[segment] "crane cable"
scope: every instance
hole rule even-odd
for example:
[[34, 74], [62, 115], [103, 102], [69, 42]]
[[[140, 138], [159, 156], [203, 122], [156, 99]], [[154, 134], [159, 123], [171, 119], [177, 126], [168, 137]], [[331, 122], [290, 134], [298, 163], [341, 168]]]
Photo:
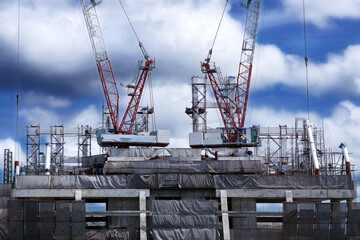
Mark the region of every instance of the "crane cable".
[[137, 38], [138, 42], [141, 43], [141, 41], [140, 41], [138, 36], [135, 30], [129, 17], [123, 5], [121, 0], [119, 0], [119, 2], [125, 14], [132, 29], [136, 38]]
[[303, 0], [303, 16], [304, 34], [304, 46], [305, 56], [304, 56], [306, 71], [306, 82], [307, 106], [308, 119], [310, 119], [310, 111], [309, 94], [309, 88], [308, 71], [308, 64], [307, 47], [307, 42], [306, 27], [306, 23], [305, 6], [305, 0]]
[[223, 19], [226, 9], [226, 8], [228, 4], [228, 0], [226, 0], [226, 2], [223, 10], [222, 15], [220, 19], [216, 33], [214, 38], [213, 41], [212, 45], [209, 51], [208, 57], [207, 57], [206, 61], [209, 62], [211, 58], [212, 52], [215, 42], [217, 38], [218, 33]]
[[20, 148], [19, 144], [20, 140], [19, 133], [19, 90], [20, 68], [20, 18], [21, 10], [20, 12], [21, 6], [21, 0], [18, 0], [18, 17], [17, 30], [18, 34], [17, 45], [17, 61], [16, 80], [16, 123], [15, 150], [15, 160], [18, 161], [19, 161], [19, 148]]

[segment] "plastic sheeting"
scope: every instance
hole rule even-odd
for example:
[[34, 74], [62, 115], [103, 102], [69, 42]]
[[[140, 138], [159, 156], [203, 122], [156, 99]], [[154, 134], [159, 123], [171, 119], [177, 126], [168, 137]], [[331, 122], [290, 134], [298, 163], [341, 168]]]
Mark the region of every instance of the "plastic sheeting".
[[216, 175], [215, 178], [215, 184], [216, 188], [221, 189], [231, 188], [234, 189], [238, 188], [249, 189], [349, 189], [354, 188], [350, 176], [342, 175], [344, 176], [292, 176], [274, 175], [270, 176], [266, 175], [257, 176], [251, 175], [248, 176], [244, 175]]
[[152, 174], [156, 173], [160, 174], [171, 173], [208, 173], [219, 174], [224, 173], [228, 174], [231, 173], [254, 174], [265, 174], [265, 169], [259, 160], [221, 160], [217, 161], [213, 160], [203, 161], [177, 161], [165, 159], [158, 160], [140, 161], [107, 161], [104, 166], [103, 170], [105, 174]]
[[160, 156], [162, 156], [183, 157], [195, 159], [201, 160], [201, 149], [181, 148], [159, 148], [141, 149], [137, 148], [137, 149], [133, 148], [127, 149], [118, 149], [114, 148], [116, 149], [110, 149], [109, 156], [112, 157], [144, 157], [148, 159], [153, 158]]
[[200, 228], [218, 228], [219, 226], [216, 215], [194, 215], [189, 216], [177, 215], [161, 215], [152, 218], [152, 224], [158, 228], [174, 228], [178, 227], [185, 228], [191, 228], [195, 227]]
[[220, 239], [220, 235], [218, 231], [219, 230], [213, 229], [153, 229], [154, 240], [155, 239], [159, 240], [178, 239], [189, 239], [193, 240], [208, 239], [217, 240], [215, 239]]
[[16, 176], [15, 188], [20, 189], [114, 189], [154, 189], [165, 188], [188, 189], [194, 188], [215, 189], [309, 189], [353, 189], [353, 184], [350, 176], [343, 175], [341, 176], [311, 176], [255, 175], [227, 174], [220, 175], [202, 174], [145, 174], [141, 175], [133, 174], [128, 175], [91, 175], [83, 175], [69, 176], [65, 175], [59, 176]]
[[152, 210], [154, 214], [175, 214], [179, 215], [200, 214], [217, 214], [218, 206], [218, 202], [214, 200], [181, 200], [183, 201], [177, 200], [153, 200], [152, 203]]
[[154, 200], [152, 203], [152, 222], [154, 239], [219, 239], [220, 235], [218, 230], [219, 226], [217, 213], [218, 209], [218, 201], [212, 200]]
[[40, 176], [26, 175], [24, 176], [17, 176], [14, 187], [18, 189], [101, 189], [122, 189], [127, 187], [127, 181], [125, 175], [113, 175], [109, 176], [97, 175], [62, 175], [44, 176]]
[[[109, 156], [111, 159], [142, 158], [150, 159], [165, 156], [180, 160], [180, 159], [195, 160], [201, 160], [202, 149], [182, 148], [163, 148], [141, 149], [137, 149], [133, 148], [127, 149], [123, 149], [117, 148], [119, 149], [110, 149]], [[213, 152], [218, 151], [218, 156], [222, 156], [226, 157], [227, 156], [248, 157], [246, 148], [238, 149], [220, 148], [212, 149]]]

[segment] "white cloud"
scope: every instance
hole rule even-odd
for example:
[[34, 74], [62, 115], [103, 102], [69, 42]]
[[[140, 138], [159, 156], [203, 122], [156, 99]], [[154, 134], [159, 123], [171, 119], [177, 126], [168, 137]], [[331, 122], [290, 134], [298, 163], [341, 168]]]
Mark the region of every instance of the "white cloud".
[[[329, 1], [327, 0], [315, 0], [317, 1], [305, 0], [305, 7], [306, 11], [305, 13], [307, 22], [315, 25], [320, 28], [336, 29], [338, 26], [334, 20], [341, 19], [360, 19], [360, 2], [357, 0]], [[303, 1], [299, 0], [281, 0], [281, 8], [269, 9], [264, 9], [266, 7], [270, 7], [270, 5], [263, 1], [263, 10], [264, 15], [266, 15], [267, 25], [278, 25], [285, 24], [293, 22], [303, 22]]]
[[[125, 6], [136, 30], [148, 53], [157, 60], [157, 66], [156, 73], [164, 78], [171, 77], [172, 81], [188, 81], [188, 76], [200, 74], [200, 63], [206, 56], [214, 36], [224, 3], [220, 0], [200, 1], [196, 0], [176, 1], [168, 1], [164, 0], [154, 1], [141, 0], [139, 1], [124, 1]], [[22, 1], [21, 16], [21, 24], [20, 49], [21, 61], [34, 67], [43, 74], [78, 72], [84, 68], [89, 71], [94, 62], [82, 14], [78, 4], [74, 5], [72, 1], [54, 1], [46, 2], [38, 0]], [[104, 1], [97, 9], [105, 40], [113, 66], [118, 81], [127, 82], [126, 76], [131, 76], [138, 58], [143, 58], [136, 39], [118, 2], [119, 1]], [[226, 14], [215, 46], [213, 58], [219, 65], [224, 66], [223, 73], [236, 74], [243, 32], [242, 22], [238, 22]], [[0, 38], [15, 49], [17, 41], [17, 3], [13, 2], [0, 10], [0, 21], [4, 23], [0, 31]], [[48, 82], [53, 81], [50, 76]]]
[[36, 125], [40, 124], [40, 126], [49, 127], [51, 126], [49, 125], [58, 125], [62, 124], [62, 118], [61, 120], [59, 114], [54, 111], [48, 110], [44, 108], [40, 107], [35, 107], [33, 108], [24, 108], [19, 111], [19, 116], [24, 118], [26, 122], [26, 124], [31, 125]]
[[41, 105], [46, 105], [53, 108], [62, 108], [67, 107], [72, 103], [67, 99], [63, 99], [48, 95], [40, 94], [32, 91], [24, 94], [22, 99], [25, 105], [38, 105], [43, 104]]
[[[328, 54], [325, 62], [317, 62], [309, 61], [309, 82], [310, 94], [319, 95], [330, 92], [336, 94], [342, 94], [360, 95], [359, 79], [360, 79], [360, 52], [360, 45], [350, 45], [342, 53], [336, 54]], [[305, 72], [305, 66], [304, 59], [296, 55], [284, 54], [276, 45], [262, 45], [257, 49], [261, 53], [256, 55], [255, 62], [257, 62], [254, 77], [257, 79], [256, 90], [264, 90], [276, 84], [281, 84], [293, 87], [306, 87]]]
[[[54, 1], [28, 0], [21, 2], [20, 39], [20, 54], [24, 61], [35, 66], [42, 71], [47, 74], [52, 71], [61, 72], [73, 71], [84, 65], [84, 60], [88, 53], [88, 48], [86, 45], [86, 36], [83, 32], [83, 21], [80, 13], [80, 9], [71, 5], [71, 1]], [[17, 2], [12, 1], [12, 4], [5, 5], [0, 11], [0, 21], [3, 23], [0, 32], [0, 38], [15, 49], [17, 45]]]
[[[357, 0], [347, 0], [337, 1], [319, 0], [313, 1], [309, 1], [305, 1], [306, 11], [306, 16], [307, 20], [320, 27], [328, 27], [331, 22], [331, 19], [343, 19], [347, 18], [360, 19], [360, 2]], [[302, 14], [303, 2], [298, 0], [281, 0], [284, 6], [284, 10], [287, 16], [291, 16], [295, 17], [299, 20], [302, 20]]]

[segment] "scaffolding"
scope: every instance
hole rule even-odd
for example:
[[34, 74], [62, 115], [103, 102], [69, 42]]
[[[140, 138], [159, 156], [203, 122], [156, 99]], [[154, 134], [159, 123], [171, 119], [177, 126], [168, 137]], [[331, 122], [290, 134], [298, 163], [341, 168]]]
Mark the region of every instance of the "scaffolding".
[[92, 128], [87, 125], [83, 126], [82, 124], [81, 127], [78, 127], [78, 166], [80, 167], [82, 160], [82, 158], [91, 156], [91, 138]]
[[187, 114], [192, 118], [193, 124], [193, 132], [206, 132], [207, 125], [206, 106], [206, 93], [207, 83], [206, 78], [196, 77], [192, 77], [191, 82], [192, 80], [192, 107], [190, 108], [186, 108], [186, 114]]
[[8, 149], [4, 149], [4, 169], [3, 182], [4, 184], [8, 184], [13, 182], [13, 156], [12, 152]]
[[[261, 146], [254, 149], [256, 155], [265, 155], [265, 164], [267, 164], [269, 169], [269, 174], [283, 174], [306, 175], [313, 175], [314, 171], [310, 152], [310, 148], [306, 129], [304, 125], [305, 118], [295, 118], [295, 127], [289, 127], [286, 125], [279, 125], [279, 127], [260, 127], [259, 137], [261, 141]], [[345, 163], [341, 152], [335, 152], [330, 148], [326, 148], [324, 134], [324, 129], [313, 126], [312, 130], [318, 159], [320, 166], [320, 171], [322, 175], [346, 175]]]
[[26, 142], [26, 158], [27, 170], [36, 174], [40, 174], [40, 164], [41, 166], [40, 159], [40, 125], [32, 125], [30, 126], [26, 126], [26, 135], [27, 133]]
[[50, 133], [51, 153], [51, 161], [52, 167], [51, 172], [58, 172], [62, 173], [64, 168], [64, 147], [65, 143], [64, 138], [64, 129], [63, 125], [52, 125], [54, 126], [50, 126]]

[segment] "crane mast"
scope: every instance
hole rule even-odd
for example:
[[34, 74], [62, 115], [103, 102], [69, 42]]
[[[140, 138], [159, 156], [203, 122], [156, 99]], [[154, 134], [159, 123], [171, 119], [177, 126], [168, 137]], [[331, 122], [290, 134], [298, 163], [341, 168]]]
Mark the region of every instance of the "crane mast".
[[245, 26], [244, 36], [243, 40], [241, 56], [237, 78], [237, 82], [235, 95], [236, 111], [236, 116], [238, 123], [238, 127], [244, 127], [247, 105], [250, 88], [250, 84], [251, 80], [254, 54], [258, 28], [258, 24], [260, 15], [261, 4], [262, 0], [246, 0], [241, 2], [241, 6], [247, 9], [247, 16]]
[[104, 93], [106, 100], [112, 123], [115, 133], [117, 133], [119, 128], [119, 95], [109, 57], [106, 48], [96, 11], [95, 6], [101, 3], [103, 0], [80, 0], [80, 2], [89, 36], [94, 55], [95, 55], [96, 62]]

